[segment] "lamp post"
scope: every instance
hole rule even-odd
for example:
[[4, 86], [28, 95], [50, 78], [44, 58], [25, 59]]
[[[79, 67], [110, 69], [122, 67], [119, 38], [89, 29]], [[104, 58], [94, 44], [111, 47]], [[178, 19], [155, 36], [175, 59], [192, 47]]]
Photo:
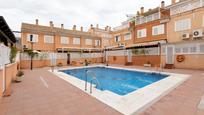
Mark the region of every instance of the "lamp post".
[[[31, 50], [33, 53], [33, 35], [30, 35], [30, 40], [31, 46]], [[31, 59], [30, 68], [32, 71], [33, 67], [33, 55], [31, 53]]]

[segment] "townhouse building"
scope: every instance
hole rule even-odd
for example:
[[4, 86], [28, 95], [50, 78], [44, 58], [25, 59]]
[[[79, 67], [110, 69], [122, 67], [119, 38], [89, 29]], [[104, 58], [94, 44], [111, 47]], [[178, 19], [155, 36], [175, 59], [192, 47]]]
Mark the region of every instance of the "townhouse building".
[[[63, 23], [60, 28], [55, 26], [51, 20], [50, 26], [39, 25], [37, 19], [35, 24], [22, 23], [22, 38], [21, 43], [24, 48], [32, 49], [42, 52], [63, 52], [67, 55], [63, 62], [65, 65], [70, 63], [70, 57], [76, 57], [77, 51], [79, 58], [79, 53], [83, 52], [90, 56], [89, 52], [96, 53], [100, 53], [100, 62], [107, 62], [111, 64], [115, 64], [138, 65], [142, 66], [145, 64], [149, 64], [152, 66], [163, 66], [167, 68], [188, 68], [203, 69], [204, 63], [201, 59], [203, 58], [203, 42], [204, 12], [203, 6], [204, 4], [204, 0], [172, 0], [172, 4], [168, 6], [164, 6], [166, 2], [162, 1], [160, 7], [147, 10], [146, 12], [144, 6], [135, 14], [130, 16], [127, 20], [122, 22], [120, 26], [115, 27], [112, 29], [108, 25], [104, 28], [99, 28], [98, 24], [94, 27], [92, 24], [87, 32], [83, 31], [83, 27], [80, 27], [80, 31], [76, 29], [76, 25], [74, 25], [72, 30], [64, 29]], [[30, 37], [34, 38], [32, 42], [30, 42]], [[82, 56], [81, 59], [87, 58], [87, 56]], [[94, 58], [97, 58], [98, 54], [96, 54]]]
[[[76, 25], [74, 25], [72, 30], [66, 29], [64, 29], [64, 25], [62, 24], [61, 23], [61, 27], [55, 27], [52, 21], [50, 21], [50, 26], [47, 26], [39, 25], [38, 19], [36, 19], [36, 23], [34, 24], [22, 23], [21, 32], [21, 43], [23, 47], [24, 50], [28, 49], [32, 49], [39, 52], [44, 53], [57, 53], [58, 56], [53, 56], [56, 58], [60, 58], [55, 61], [55, 63], [60, 63], [63, 65], [71, 64], [72, 61], [76, 60], [81, 61], [85, 59], [83, 58], [89, 58], [89, 59], [98, 57], [100, 58], [94, 61], [98, 62], [102, 62], [102, 58], [101, 54], [102, 50], [102, 38], [99, 36], [93, 33], [89, 32], [85, 32], [81, 26], [79, 30], [76, 29]], [[54, 57], [50, 55], [47, 55], [46, 61], [43, 62], [38, 59], [39, 60], [34, 60], [34, 67], [37, 67], [50, 66], [51, 60], [50, 62], [49, 57]], [[24, 55], [22, 57], [23, 60], [21, 64], [21, 68], [28, 68], [29, 66], [29, 62], [28, 64], [29, 58]], [[96, 55], [89, 55], [90, 52], [94, 53], [95, 51]], [[89, 28], [93, 28], [92, 26]], [[81, 54], [84, 53], [84, 55]]]
[[102, 47], [101, 42], [102, 39], [96, 35], [88, 32], [84, 32], [82, 26], [79, 31], [76, 29], [76, 25], [74, 25], [72, 30], [64, 29], [64, 27], [62, 23], [61, 28], [55, 27], [52, 21], [50, 21], [50, 26], [43, 26], [38, 24], [38, 20], [36, 20], [36, 24], [32, 24], [22, 23], [22, 29], [21, 27], [22, 37], [21, 43], [24, 47], [25, 48], [31, 48], [31, 43], [30, 39], [32, 36], [33, 40], [32, 42], [33, 44], [32, 48], [35, 50], [42, 51], [42, 52], [45, 51], [60, 52], [61, 51], [65, 52], [70, 51], [70, 52], [74, 51], [90, 49], [91, 50], [97, 50], [97, 48], [99, 49]]
[[176, 0], [172, 0], [172, 4], [166, 7], [170, 10], [170, 16], [169, 20], [167, 24], [167, 38], [168, 44], [162, 46], [162, 63], [166, 64], [171, 68], [175, 67], [178, 68], [200, 69], [204, 69], [204, 60], [203, 62], [204, 54], [204, 42], [203, 38], [204, 20], [204, 10], [203, 6], [204, 4], [204, 0], [181, 0], [177, 3]]
[[159, 7], [145, 11], [144, 7], [141, 7], [140, 11], [137, 12], [137, 14], [129, 18], [128, 19], [128, 20], [123, 22], [120, 27], [116, 27], [115, 32], [113, 29], [112, 33], [113, 37], [111, 41], [111, 45], [117, 47], [121, 50], [121, 52], [119, 51], [115, 51], [115, 55], [112, 50], [109, 54], [113, 58], [109, 59], [109, 62], [114, 63], [125, 64], [138, 65], [142, 66], [147, 63], [151, 64], [151, 66], [160, 66], [160, 45], [162, 44], [166, 44], [167, 42], [167, 23], [170, 13], [169, 9], [165, 9], [165, 3], [163, 0], [161, 3], [161, 7]]

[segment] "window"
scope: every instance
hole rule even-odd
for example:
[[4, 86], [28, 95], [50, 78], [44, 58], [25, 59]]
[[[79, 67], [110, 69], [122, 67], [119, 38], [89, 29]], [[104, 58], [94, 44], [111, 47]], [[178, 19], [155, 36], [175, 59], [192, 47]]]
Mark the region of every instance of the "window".
[[197, 51], [197, 47], [195, 46], [191, 46], [190, 49], [190, 53], [196, 53]]
[[162, 47], [162, 54], [166, 54], [166, 47]]
[[200, 53], [204, 53], [204, 44], [200, 44]]
[[182, 53], [188, 53], [189, 51], [188, 47], [183, 47], [182, 51], [184, 52]]
[[164, 34], [164, 24], [163, 24], [161, 25], [160, 25], [152, 27], [152, 35], [159, 35]]
[[80, 38], [73, 38], [73, 44], [79, 45], [80, 43]]
[[130, 40], [131, 38], [131, 34], [130, 33], [126, 33], [124, 36], [124, 40]]
[[203, 27], [204, 25], [204, 16], [203, 14], [202, 21]]
[[61, 44], [69, 44], [69, 38], [67, 37], [61, 37]]
[[95, 46], [100, 46], [100, 40], [95, 40]]
[[32, 42], [38, 42], [38, 35], [36, 34], [27, 34], [27, 41], [31, 42], [32, 39]]
[[181, 48], [177, 47], [175, 49], [176, 54], [177, 53], [181, 53]]
[[85, 44], [88, 45], [92, 45], [92, 39], [85, 39]]
[[175, 31], [181, 31], [191, 29], [191, 19], [189, 18], [190, 19], [185, 19], [176, 21], [175, 24]]
[[137, 30], [137, 38], [141, 38], [146, 37], [146, 29], [140, 29], [142, 30]]
[[46, 35], [44, 37], [44, 43], [54, 43], [54, 36]]
[[119, 36], [115, 36], [115, 42], [119, 42], [121, 39], [122, 38], [118, 35]]

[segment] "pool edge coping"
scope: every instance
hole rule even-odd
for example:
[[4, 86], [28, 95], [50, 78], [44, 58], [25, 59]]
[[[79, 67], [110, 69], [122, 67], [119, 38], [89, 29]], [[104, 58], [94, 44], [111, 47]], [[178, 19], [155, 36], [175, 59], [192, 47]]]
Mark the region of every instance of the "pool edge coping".
[[[160, 73], [169, 75], [168, 77], [153, 83], [137, 90], [123, 96], [119, 95], [107, 90], [102, 91], [93, 87], [93, 92], [91, 95], [88, 90], [86, 92], [84, 89], [84, 81], [70, 75], [68, 75], [62, 72], [59, 72], [59, 70], [63, 70], [78, 69], [83, 68], [100, 67], [104, 67], [116, 69], [120, 69], [132, 71], [147, 72], [153, 72], [158, 73], [157, 71], [147, 70], [128, 68], [117, 67], [109, 66], [99, 65], [96, 65], [92, 66], [78, 67], [64, 68], [60, 69], [53, 72], [50, 71], [52, 70], [47, 70], [54, 74], [58, 77], [64, 80], [80, 89], [93, 97], [109, 106], [122, 113], [123, 114], [136, 114], [142, 111], [146, 108], [150, 106], [157, 101], [174, 89], [185, 81], [191, 76], [187, 74], [181, 74], [165, 72], [160, 72]], [[87, 83], [87, 87], [91, 84]], [[163, 89], [162, 85], [163, 86], [165, 87]]]

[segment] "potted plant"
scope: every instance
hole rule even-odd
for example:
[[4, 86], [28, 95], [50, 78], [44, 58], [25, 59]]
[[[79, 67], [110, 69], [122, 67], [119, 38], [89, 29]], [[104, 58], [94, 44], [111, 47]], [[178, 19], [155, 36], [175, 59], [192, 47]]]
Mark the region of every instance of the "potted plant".
[[144, 64], [144, 67], [151, 67], [151, 63], [152, 62], [148, 61]]
[[23, 71], [18, 71], [18, 72], [16, 76], [16, 82], [21, 82], [23, 79], [24, 75]]
[[58, 67], [62, 67], [63, 65], [60, 61], [57, 65]]
[[85, 63], [84, 61], [86, 67], [87, 65], [88, 67], [89, 63], [85, 58]]

